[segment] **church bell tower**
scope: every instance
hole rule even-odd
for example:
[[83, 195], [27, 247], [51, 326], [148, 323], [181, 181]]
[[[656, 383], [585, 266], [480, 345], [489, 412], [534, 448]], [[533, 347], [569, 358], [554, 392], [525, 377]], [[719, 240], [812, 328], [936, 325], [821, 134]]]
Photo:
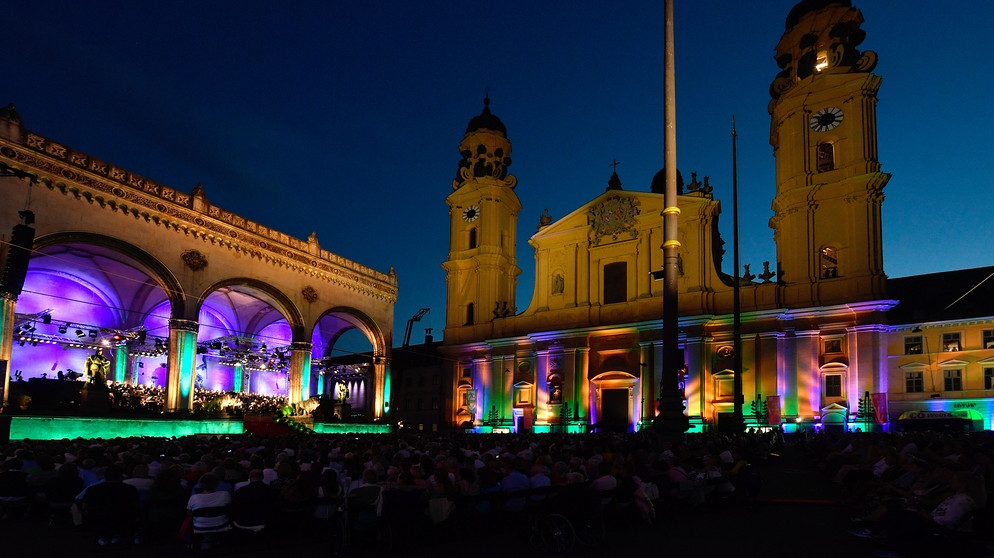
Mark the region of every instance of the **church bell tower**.
[[511, 143], [507, 138], [505, 125], [490, 111], [488, 96], [481, 114], [471, 119], [459, 148], [461, 159], [446, 202], [449, 207], [450, 229], [450, 247], [448, 259], [442, 266], [447, 271], [446, 341], [460, 339], [460, 328], [470, 336], [475, 326], [516, 313], [515, 291], [520, 268], [515, 264], [516, 224], [521, 205], [514, 191], [516, 178], [509, 174]]
[[781, 70], [770, 86], [771, 142], [776, 160], [776, 193], [770, 227], [774, 229], [783, 304], [791, 306], [820, 306], [884, 297], [886, 280], [883, 264], [881, 214], [883, 190], [891, 175], [881, 172], [878, 158], [875, 108], [881, 78], [872, 73], [877, 61], [875, 52], [857, 50], [865, 36], [862, 13], [847, 0], [805, 0], [797, 4], [787, 17], [784, 33], [776, 49], [776, 61]]

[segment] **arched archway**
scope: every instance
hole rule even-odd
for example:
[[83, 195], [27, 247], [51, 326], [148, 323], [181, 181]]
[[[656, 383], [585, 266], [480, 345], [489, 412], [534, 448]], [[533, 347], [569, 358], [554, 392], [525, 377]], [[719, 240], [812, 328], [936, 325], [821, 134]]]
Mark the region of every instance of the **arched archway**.
[[298, 308], [283, 292], [271, 285], [255, 279], [243, 277], [233, 277], [216, 282], [205, 289], [197, 304], [196, 337], [197, 362], [194, 377], [195, 386], [220, 391], [232, 391], [290, 398], [298, 402], [306, 388], [301, 382], [306, 376], [303, 371], [308, 367], [309, 351], [298, 345], [305, 343], [303, 319]]
[[387, 347], [384, 333], [368, 315], [354, 308], [339, 306], [326, 310], [316, 322], [311, 333], [314, 393], [326, 399], [338, 400], [340, 404], [347, 404], [353, 416], [365, 419], [380, 418], [389, 411], [391, 392], [389, 364], [386, 359]]
[[[14, 324], [18, 339], [9, 350], [10, 370], [17, 381], [39, 381], [32, 387], [34, 410], [56, 409], [75, 397], [71, 384], [63, 384], [57, 389], [43, 382], [49, 380], [86, 380], [88, 361], [95, 354], [103, 360], [101, 379], [134, 384], [146, 382], [146, 372], [140, 354], [151, 354], [153, 343], [150, 330], [158, 319], [166, 320], [184, 308], [184, 290], [175, 275], [159, 260], [142, 249], [119, 239], [95, 233], [66, 232], [43, 235], [37, 238], [28, 266], [23, 289], [16, 302]], [[5, 400], [10, 390], [4, 390]]]
[[[182, 316], [185, 309], [185, 293], [181, 283], [169, 268], [148, 252], [134, 245], [116, 238], [96, 233], [80, 232], [62, 232], [43, 235], [34, 240], [34, 254], [29, 264], [28, 273], [36, 272], [39, 262], [35, 259], [39, 256], [44, 256], [61, 263], [52, 267], [74, 264], [73, 260], [59, 255], [53, 251], [53, 247], [62, 247], [68, 250], [72, 247], [91, 246], [95, 249], [92, 257], [114, 253], [123, 257], [122, 262], [129, 262], [130, 266], [143, 272], [164, 294], [169, 303], [173, 316]], [[101, 271], [107, 272], [107, 278], [111, 280], [131, 280], [128, 276], [114, 272], [119, 270], [100, 267]], [[145, 283], [144, 292], [151, 290], [153, 285]], [[75, 254], [75, 260], [78, 265], [79, 254]]]
[[614, 371], [603, 373], [591, 379], [592, 388], [591, 393], [594, 400], [591, 406], [593, 410], [593, 421], [601, 431], [618, 432], [626, 432], [634, 430], [634, 418], [636, 414], [634, 395], [638, 379], [634, 376], [625, 372]]

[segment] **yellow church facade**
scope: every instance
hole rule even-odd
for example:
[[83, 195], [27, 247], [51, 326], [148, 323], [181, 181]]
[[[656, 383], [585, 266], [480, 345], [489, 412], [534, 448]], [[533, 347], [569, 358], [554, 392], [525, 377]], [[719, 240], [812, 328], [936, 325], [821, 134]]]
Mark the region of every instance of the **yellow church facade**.
[[[776, 161], [776, 189], [770, 222], [776, 244], [776, 261], [734, 277], [721, 267], [726, 246], [716, 227], [722, 207], [706, 180], [681, 183], [679, 199], [680, 278], [679, 283], [680, 343], [686, 368], [682, 381], [687, 416], [693, 429], [723, 428], [734, 415], [736, 374], [741, 374], [743, 408], [747, 425], [831, 428], [896, 428], [918, 418], [989, 429], [994, 381], [994, 311], [989, 303], [961, 304], [940, 320], [936, 312], [926, 312], [915, 281], [889, 281], [883, 267], [881, 205], [890, 175], [882, 171], [877, 152], [875, 109], [881, 78], [873, 73], [877, 54], [860, 50], [862, 14], [846, 2], [801, 2], [791, 12], [776, 53], [779, 71], [770, 86], [771, 143]], [[663, 189], [655, 181], [648, 191], [626, 190], [615, 173], [603, 193], [558, 220], [543, 214], [537, 232], [527, 239], [535, 258], [535, 291], [526, 310], [516, 306], [518, 183], [509, 170], [511, 147], [504, 124], [490, 112], [488, 100], [482, 113], [471, 120], [459, 148], [462, 155], [448, 199], [451, 246], [446, 262], [447, 304], [443, 350], [447, 364], [447, 421], [451, 427], [490, 431], [530, 431], [639, 430], [655, 416], [662, 370], [663, 260]], [[735, 370], [733, 324], [735, 280], [740, 288], [742, 371]], [[953, 272], [965, 284], [993, 270]], [[950, 279], [923, 275], [915, 280], [927, 285]], [[970, 294], [985, 299], [987, 285]]]

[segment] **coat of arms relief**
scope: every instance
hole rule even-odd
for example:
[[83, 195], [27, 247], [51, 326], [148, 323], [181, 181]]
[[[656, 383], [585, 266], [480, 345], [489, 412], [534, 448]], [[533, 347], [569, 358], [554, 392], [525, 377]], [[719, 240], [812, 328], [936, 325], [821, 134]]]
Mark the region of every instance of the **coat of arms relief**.
[[594, 246], [599, 245], [604, 237], [611, 237], [611, 240], [617, 240], [621, 234], [627, 234], [634, 238], [638, 237], [637, 222], [637, 217], [640, 213], [640, 201], [634, 197], [612, 196], [597, 206], [591, 207], [588, 211], [589, 219], [591, 226], [591, 233], [590, 244]]

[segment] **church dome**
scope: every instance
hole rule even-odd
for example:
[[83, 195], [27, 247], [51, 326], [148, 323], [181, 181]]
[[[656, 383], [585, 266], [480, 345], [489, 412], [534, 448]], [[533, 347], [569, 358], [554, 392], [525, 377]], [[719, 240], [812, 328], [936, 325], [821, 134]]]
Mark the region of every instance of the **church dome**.
[[[651, 182], [651, 192], [661, 194], [665, 194], [665, 167], [656, 173]], [[677, 170], [677, 194], [683, 194], [684, 190], [684, 181], [679, 170]]]
[[490, 100], [488, 96], [484, 98], [484, 108], [481, 114], [472, 118], [469, 123], [466, 130], [466, 134], [483, 129], [494, 131], [506, 136], [506, 128], [499, 118], [491, 113], [489, 106]]

